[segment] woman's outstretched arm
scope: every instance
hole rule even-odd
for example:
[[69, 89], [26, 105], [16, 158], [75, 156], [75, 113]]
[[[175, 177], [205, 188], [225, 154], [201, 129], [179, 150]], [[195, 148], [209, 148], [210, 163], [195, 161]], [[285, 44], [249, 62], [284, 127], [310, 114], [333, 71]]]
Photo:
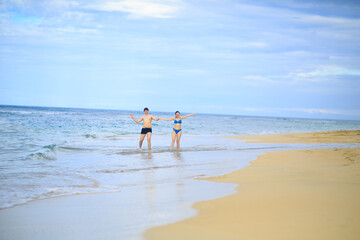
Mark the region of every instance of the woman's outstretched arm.
[[160, 117], [158, 118], [159, 120], [170, 121], [175, 120], [175, 117], [167, 119], [165, 119]]
[[197, 114], [193, 113], [191, 114], [186, 115], [182, 117], [180, 118], [183, 119], [184, 119], [190, 116], [195, 115]]

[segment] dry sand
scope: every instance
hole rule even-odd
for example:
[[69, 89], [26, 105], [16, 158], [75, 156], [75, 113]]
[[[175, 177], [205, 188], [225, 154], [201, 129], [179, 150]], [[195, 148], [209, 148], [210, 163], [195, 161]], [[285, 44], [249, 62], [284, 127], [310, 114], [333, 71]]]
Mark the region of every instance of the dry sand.
[[[193, 207], [199, 211], [199, 215], [190, 219], [176, 223], [151, 229], [144, 234], [147, 239], [160, 240], [164, 239], [201, 240], [223, 239], [230, 240], [274, 239], [299, 240], [319, 239], [330, 240], [360, 239], [360, 148], [341, 149], [298, 150], [270, 152], [260, 156], [247, 167], [238, 171], [223, 176], [206, 179], [212, 181], [238, 184], [236, 194], [223, 198], [197, 203]], [[333, 132], [286, 134], [257, 136], [241, 136], [237, 139], [258, 139], [263, 142], [270, 143], [360, 143], [360, 131], [337, 131]]]

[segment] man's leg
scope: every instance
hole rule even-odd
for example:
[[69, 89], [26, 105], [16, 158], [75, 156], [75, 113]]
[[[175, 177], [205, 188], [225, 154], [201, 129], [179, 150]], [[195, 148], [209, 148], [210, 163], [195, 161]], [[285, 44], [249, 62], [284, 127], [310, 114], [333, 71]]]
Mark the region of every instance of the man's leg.
[[140, 136], [139, 147], [141, 149], [144, 138], [145, 138], [145, 134], [141, 134]]
[[151, 137], [152, 133], [150, 132], [147, 133], [147, 138], [148, 148], [150, 151], [151, 147]]

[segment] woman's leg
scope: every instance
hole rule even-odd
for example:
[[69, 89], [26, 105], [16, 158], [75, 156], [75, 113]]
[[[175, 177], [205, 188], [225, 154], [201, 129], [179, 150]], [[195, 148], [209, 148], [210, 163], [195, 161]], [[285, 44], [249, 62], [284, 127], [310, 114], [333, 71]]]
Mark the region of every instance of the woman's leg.
[[173, 150], [176, 136], [176, 134], [174, 130], [172, 130], [172, 137], [171, 150]]
[[180, 140], [182, 133], [182, 131], [179, 131], [177, 135], [176, 134], [177, 140], [176, 138], [177, 142], [177, 149], [181, 148], [180, 147]]

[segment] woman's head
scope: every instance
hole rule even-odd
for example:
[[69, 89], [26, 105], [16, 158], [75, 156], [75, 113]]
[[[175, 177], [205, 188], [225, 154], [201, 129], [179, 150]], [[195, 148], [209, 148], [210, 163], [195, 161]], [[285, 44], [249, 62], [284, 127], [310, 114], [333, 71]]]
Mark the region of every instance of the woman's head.
[[175, 114], [176, 117], [180, 116], [180, 112], [178, 111], [176, 111]]

